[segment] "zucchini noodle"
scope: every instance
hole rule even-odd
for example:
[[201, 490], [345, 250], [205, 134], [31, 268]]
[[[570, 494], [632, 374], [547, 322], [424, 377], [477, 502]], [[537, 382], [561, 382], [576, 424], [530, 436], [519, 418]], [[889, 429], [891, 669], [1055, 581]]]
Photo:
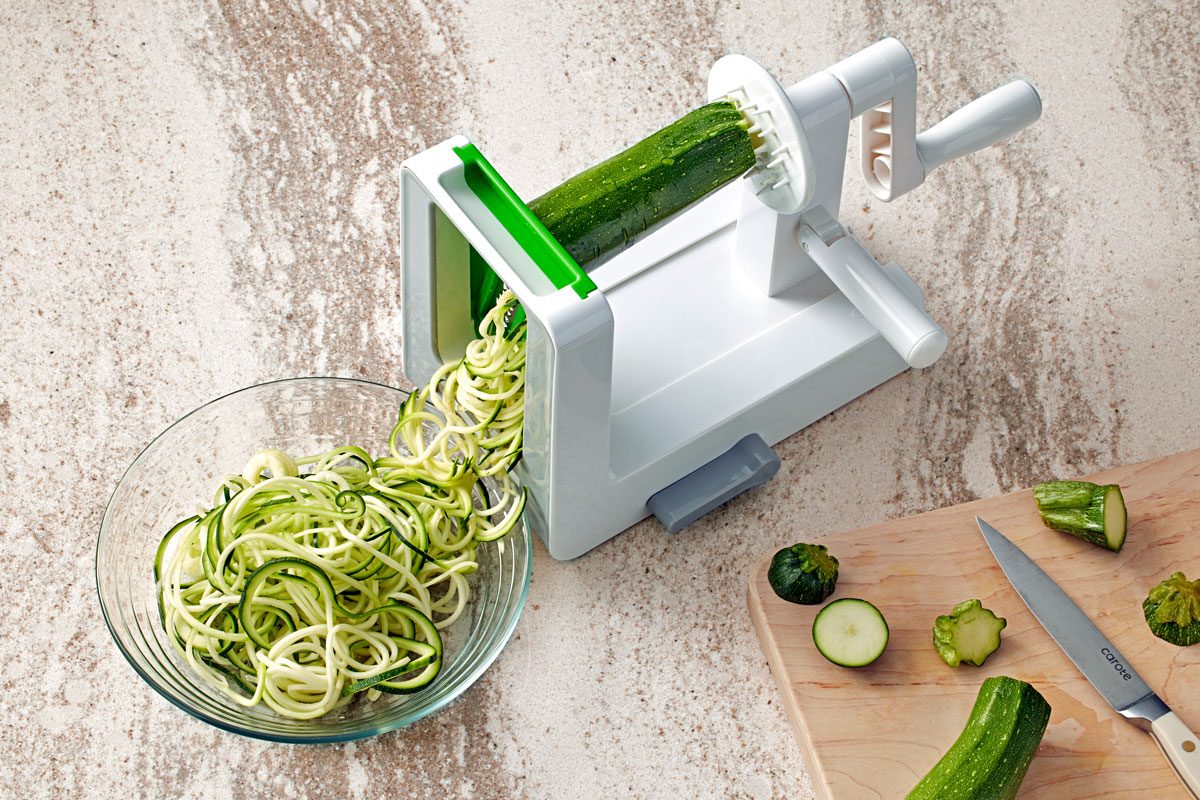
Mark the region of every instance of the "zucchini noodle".
[[[461, 617], [471, 597], [468, 576], [476, 571], [478, 544], [498, 540], [516, 527], [527, 497], [508, 474], [521, 455], [526, 324], [511, 324], [517, 298], [507, 290], [479, 325], [480, 338], [470, 343], [463, 359], [440, 368], [425, 388], [411, 394], [401, 407], [384, 456], [375, 459], [364, 449], [348, 445], [298, 459], [274, 449], [254, 454], [240, 474], [225, 477], [211, 506], [173, 526], [160, 543], [154, 565], [162, 625], [180, 654], [204, 681], [246, 707], [263, 703], [283, 716], [311, 720], [345, 705], [361, 692], [374, 701], [381, 693], [406, 694], [421, 690], [435, 679], [444, 663], [441, 631]], [[498, 490], [490, 493], [480, 479], [487, 477]]]

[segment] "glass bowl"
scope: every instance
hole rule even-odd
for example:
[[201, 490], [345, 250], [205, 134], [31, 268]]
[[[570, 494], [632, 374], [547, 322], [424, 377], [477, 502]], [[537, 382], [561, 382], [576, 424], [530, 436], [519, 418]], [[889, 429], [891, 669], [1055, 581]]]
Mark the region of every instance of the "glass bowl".
[[262, 705], [245, 708], [203, 682], [173, 648], [159, 622], [152, 568], [157, 545], [170, 526], [210, 500], [220, 476], [239, 472], [253, 452], [272, 447], [295, 455], [315, 453], [353, 442], [375, 455], [383, 453], [405, 391], [365, 381], [339, 378], [297, 378], [252, 386], [214, 400], [181, 418], [152, 441], [132, 463], [113, 492], [101, 524], [95, 562], [97, 587], [104, 618], [118, 646], [135, 671], [165, 698], [192, 715], [222, 729], [265, 740], [300, 743], [345, 741], [377, 735], [415, 722], [453, 701], [485, 671], [509, 640], [525, 603], [531, 574], [531, 536], [523, 521], [505, 540], [479, 545], [479, 569], [472, 578], [472, 595], [467, 611], [443, 632], [446, 659], [440, 675], [424, 690], [407, 696], [385, 695], [372, 702], [364, 697], [315, 720], [291, 720]]

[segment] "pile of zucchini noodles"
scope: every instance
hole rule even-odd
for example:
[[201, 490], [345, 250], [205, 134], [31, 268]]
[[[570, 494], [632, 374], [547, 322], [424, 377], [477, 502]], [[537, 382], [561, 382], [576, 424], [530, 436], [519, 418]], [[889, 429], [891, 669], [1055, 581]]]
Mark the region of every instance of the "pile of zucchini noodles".
[[[480, 338], [470, 344], [462, 361], [446, 365], [402, 405], [384, 457], [374, 458], [362, 448], [347, 445], [298, 459], [273, 449], [253, 455], [242, 474], [224, 478], [211, 507], [173, 526], [158, 546], [155, 573], [162, 624], [175, 647], [204, 680], [244, 706], [264, 703], [283, 716], [301, 720], [319, 717], [349, 702], [357, 694], [412, 693], [430, 684], [443, 666], [441, 631], [462, 614], [471, 596], [467, 576], [475, 571], [478, 543], [500, 539], [516, 525], [526, 501], [508, 473], [521, 453], [526, 325], [510, 323], [517, 299], [507, 290], [479, 326]], [[486, 476], [500, 489], [493, 497], [480, 480]]]

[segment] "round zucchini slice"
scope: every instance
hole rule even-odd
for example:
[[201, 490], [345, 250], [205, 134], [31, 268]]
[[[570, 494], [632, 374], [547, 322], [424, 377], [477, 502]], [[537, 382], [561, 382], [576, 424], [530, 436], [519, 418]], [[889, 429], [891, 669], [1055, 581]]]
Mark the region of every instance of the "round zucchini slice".
[[814, 642], [819, 652], [832, 663], [846, 667], [861, 667], [871, 664], [881, 656], [889, 641], [890, 632], [883, 614], [870, 602], [855, 598], [847, 598], [837, 600], [825, 606], [814, 619], [812, 633]]

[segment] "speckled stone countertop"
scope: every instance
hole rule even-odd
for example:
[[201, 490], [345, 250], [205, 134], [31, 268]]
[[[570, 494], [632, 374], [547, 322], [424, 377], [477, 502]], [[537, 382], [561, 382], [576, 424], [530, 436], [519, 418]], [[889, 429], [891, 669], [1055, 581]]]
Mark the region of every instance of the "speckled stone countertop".
[[[0, 5], [0, 430], [4, 483], [0, 491], [0, 798], [811, 797], [811, 786], [744, 608], [745, 575], [757, 556], [790, 541], [1021, 487], [1047, 475], [1080, 472], [1200, 446], [1200, 222], [1200, 7], [1194, 2], [715, 2], [711, 0], [598, 3], [390, 0], [226, 2], [104, 0], [82, 3], [11, 0]], [[295, 747], [264, 744], [219, 732], [171, 707], [137, 678], [111, 641], [96, 604], [91, 558], [102, 509], [117, 477], [150, 437], [201, 402], [251, 383], [300, 374], [341, 374], [401, 384], [397, 180], [401, 160], [458, 132], [468, 133], [527, 198], [699, 104], [709, 64], [730, 50], [754, 55], [789, 84], [888, 34], [908, 44], [920, 68], [919, 115], [925, 125], [1018, 73], [1035, 81], [1046, 103], [1042, 121], [1014, 141], [941, 168], [922, 189], [892, 206], [876, 202], [851, 170], [843, 214], [881, 260], [897, 259], [919, 280], [953, 344], [935, 368], [903, 375], [781, 444], [781, 475], [673, 539], [648, 521], [573, 563], [555, 563], [538, 543], [530, 601], [513, 642], [482, 680], [449, 709], [410, 729], [347, 746]]]

